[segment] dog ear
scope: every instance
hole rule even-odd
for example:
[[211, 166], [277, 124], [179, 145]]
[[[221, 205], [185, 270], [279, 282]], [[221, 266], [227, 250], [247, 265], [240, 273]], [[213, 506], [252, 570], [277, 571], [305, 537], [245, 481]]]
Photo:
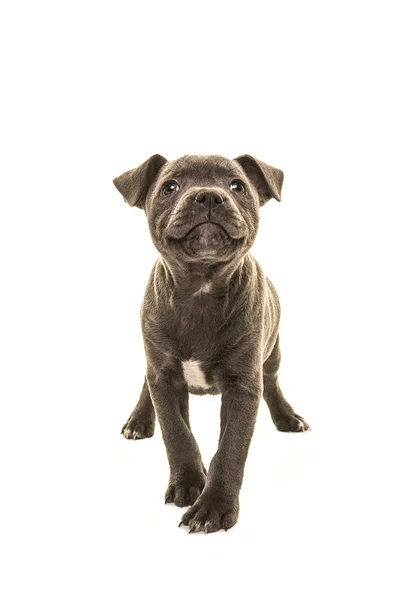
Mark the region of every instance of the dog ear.
[[160, 169], [168, 160], [157, 153], [149, 158], [138, 167], [123, 173], [112, 180], [117, 189], [122, 195], [125, 201], [131, 206], [135, 206], [144, 210], [145, 204], [146, 196], [152, 182]]
[[233, 159], [238, 162], [239, 162], [248, 177], [255, 186], [258, 192], [260, 200], [260, 205], [265, 204], [269, 199], [274, 198], [279, 201], [281, 201], [281, 191], [284, 177], [284, 173], [280, 170], [252, 157], [252, 156], [246, 154]]

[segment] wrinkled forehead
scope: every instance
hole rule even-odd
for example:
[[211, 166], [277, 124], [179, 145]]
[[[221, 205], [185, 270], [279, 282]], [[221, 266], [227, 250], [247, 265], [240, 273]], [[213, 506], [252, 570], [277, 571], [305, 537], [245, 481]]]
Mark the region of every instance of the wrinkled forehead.
[[243, 173], [240, 164], [219, 155], [187, 155], [177, 159], [166, 163], [160, 175], [164, 180], [169, 178], [178, 180], [189, 179], [194, 183], [203, 184], [209, 182], [214, 182], [220, 180], [225, 180], [228, 178], [243, 177]]

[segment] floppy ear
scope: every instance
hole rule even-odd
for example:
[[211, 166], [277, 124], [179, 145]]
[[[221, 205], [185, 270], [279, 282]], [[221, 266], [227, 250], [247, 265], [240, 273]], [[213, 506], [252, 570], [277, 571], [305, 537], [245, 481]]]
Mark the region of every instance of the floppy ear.
[[246, 154], [233, 159], [239, 162], [248, 177], [255, 186], [258, 192], [260, 200], [260, 205], [265, 204], [269, 199], [274, 198], [279, 201], [281, 201], [281, 191], [284, 177], [284, 173], [280, 170], [252, 157], [252, 156]]
[[129, 205], [144, 209], [145, 205], [146, 196], [152, 182], [160, 169], [168, 160], [159, 154], [153, 155], [138, 167], [123, 173], [119, 176], [113, 179], [113, 183]]

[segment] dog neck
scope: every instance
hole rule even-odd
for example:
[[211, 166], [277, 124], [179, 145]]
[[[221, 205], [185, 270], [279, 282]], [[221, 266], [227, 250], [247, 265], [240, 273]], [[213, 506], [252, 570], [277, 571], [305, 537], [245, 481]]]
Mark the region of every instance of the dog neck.
[[200, 292], [209, 293], [216, 291], [220, 294], [227, 291], [234, 276], [240, 275], [246, 255], [242, 256], [236, 256], [229, 261], [219, 262], [210, 262], [202, 261], [186, 263], [176, 262], [161, 256], [160, 260], [170, 284], [170, 288], [172, 292], [179, 291], [180, 295], [195, 295]]

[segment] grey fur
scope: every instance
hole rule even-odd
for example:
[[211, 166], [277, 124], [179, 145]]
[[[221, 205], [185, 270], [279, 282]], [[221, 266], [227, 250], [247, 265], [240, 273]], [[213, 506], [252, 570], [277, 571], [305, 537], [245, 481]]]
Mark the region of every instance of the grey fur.
[[[261, 396], [266, 400], [276, 427], [283, 431], [303, 431], [310, 428], [287, 402], [280, 389], [277, 376], [280, 362], [279, 337], [278, 333], [280, 313], [278, 296], [273, 286], [249, 251], [256, 237], [259, 221], [259, 207], [272, 198], [281, 199], [283, 172], [249, 155], [243, 155], [231, 160], [218, 155], [187, 155], [171, 162], [156, 153], [138, 167], [115, 178], [113, 182], [128, 203], [146, 211], [151, 238], [160, 255], [151, 272], [141, 309], [141, 323], [147, 363], [147, 369], [139, 401], [122, 430], [126, 438], [152, 437], [157, 414], [166, 448], [170, 469], [170, 478], [164, 501], [190, 507], [180, 522], [191, 530], [210, 532], [230, 528], [236, 523], [239, 512], [239, 495], [247, 456]], [[218, 448], [207, 473], [190, 427], [188, 401], [188, 392], [221, 394], [221, 427]], [[238, 180], [244, 184], [244, 192], [236, 186], [231, 191], [230, 184]], [[165, 184], [173, 179], [180, 187], [171, 186], [165, 191]]]

